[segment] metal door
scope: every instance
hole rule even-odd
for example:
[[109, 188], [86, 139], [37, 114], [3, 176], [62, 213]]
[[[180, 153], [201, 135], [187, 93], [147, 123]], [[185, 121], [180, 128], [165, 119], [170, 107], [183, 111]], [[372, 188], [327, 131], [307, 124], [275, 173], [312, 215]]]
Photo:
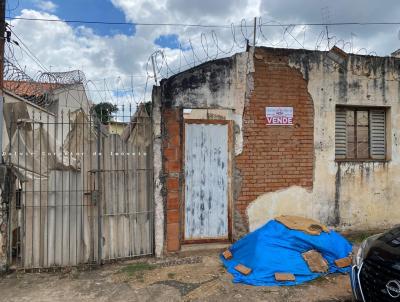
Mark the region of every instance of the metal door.
[[230, 217], [229, 212], [230, 188], [229, 173], [230, 175], [229, 136], [229, 124], [225, 122], [214, 123], [210, 124], [205, 121], [196, 123], [192, 121], [185, 124], [185, 187], [184, 226], [184, 241], [227, 240], [230, 236]]

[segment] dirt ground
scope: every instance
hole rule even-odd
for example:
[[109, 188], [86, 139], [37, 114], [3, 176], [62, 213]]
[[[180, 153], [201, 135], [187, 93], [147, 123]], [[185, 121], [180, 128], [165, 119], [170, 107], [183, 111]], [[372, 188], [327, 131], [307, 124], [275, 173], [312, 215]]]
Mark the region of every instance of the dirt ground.
[[73, 269], [67, 272], [45, 273], [27, 273], [15, 272], [0, 278], [0, 301], [82, 301], [111, 302], [129, 301], [245, 301], [351, 301], [351, 290], [348, 275], [330, 275], [301, 286], [291, 287], [256, 287], [232, 283], [230, 274], [226, 272], [218, 258], [218, 252], [204, 252], [195, 256], [170, 258], [161, 260], [145, 259], [104, 265], [100, 268], [81, 270]]

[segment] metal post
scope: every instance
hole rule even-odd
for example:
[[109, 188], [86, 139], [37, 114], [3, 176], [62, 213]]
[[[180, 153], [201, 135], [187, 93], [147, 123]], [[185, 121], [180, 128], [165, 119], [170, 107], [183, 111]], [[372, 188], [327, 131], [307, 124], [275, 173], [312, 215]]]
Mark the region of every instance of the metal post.
[[[13, 189], [15, 188], [11, 185], [7, 185], [9, 186], [8, 190], [10, 190], [8, 194], [9, 194], [8, 201], [8, 207], [7, 232], [8, 230], [7, 239], [8, 248], [7, 255], [7, 269], [11, 268], [12, 262], [12, 216], [11, 191]], [[11, 180], [5, 181], [11, 183]], [[7, 175], [8, 173], [8, 168], [7, 170]], [[9, 175], [10, 177], [13, 175]], [[4, 207], [4, 202], [3, 205]]]
[[97, 182], [96, 199], [97, 203], [98, 225], [98, 256], [97, 263], [100, 265], [102, 262], [102, 246], [103, 242], [102, 237], [103, 236], [102, 231], [102, 211], [101, 192], [101, 188], [100, 183], [101, 179], [100, 170], [100, 163], [101, 137], [101, 127], [100, 120], [98, 120], [97, 123], [97, 157]]
[[256, 44], [256, 27], [257, 17], [254, 17], [254, 24], [253, 39], [253, 45], [255, 48]]
[[327, 37], [328, 49], [330, 49], [330, 40], [329, 36], [328, 25], [326, 25], [326, 33]]
[[[15, 184], [15, 180], [11, 180], [7, 178], [13, 178], [13, 176], [10, 172], [11, 170], [7, 168], [6, 171], [7, 179], [4, 184], [3, 190], [7, 192], [8, 196], [6, 197], [8, 200], [8, 213], [7, 230], [8, 232], [7, 237], [8, 251], [7, 264], [8, 268], [10, 268], [12, 264], [12, 244], [13, 240], [12, 235], [12, 194], [15, 190], [15, 189], [12, 185], [13, 181]], [[10, 141], [9, 146], [8, 153], [9, 153], [7, 166], [10, 168], [11, 164], [12, 145]], [[12, 122], [10, 120], [9, 129], [9, 133], [11, 133]], [[14, 116], [14, 113], [12, 109], [11, 116]], [[2, 127], [1, 130], [3, 129]]]
[[151, 55], [152, 65], [153, 71], [155, 82], [156, 86], [157, 84], [157, 77], [155, 67], [154, 55]]
[[[6, 25], [5, 16], [6, 0], [0, 0], [0, 35], [1, 33], [0, 42], [0, 144], [1, 160], [1, 164], [4, 165], [3, 150], [3, 111], [4, 95], [3, 91], [4, 81], [4, 57], [5, 37]], [[10, 269], [9, 268], [12, 262], [12, 243], [10, 239], [12, 232], [10, 228], [11, 220], [11, 216], [10, 212], [11, 206], [11, 193], [8, 198], [8, 205], [5, 205], [4, 200], [2, 200], [2, 207], [8, 206], [7, 221], [7, 235], [3, 236], [7, 236], [6, 243], [9, 249], [7, 249], [7, 265], [6, 269]], [[7, 179], [0, 185], [3, 191], [6, 185]], [[4, 214], [4, 207], [3, 209], [2, 209]], [[1, 197], [4, 198], [4, 196]]]

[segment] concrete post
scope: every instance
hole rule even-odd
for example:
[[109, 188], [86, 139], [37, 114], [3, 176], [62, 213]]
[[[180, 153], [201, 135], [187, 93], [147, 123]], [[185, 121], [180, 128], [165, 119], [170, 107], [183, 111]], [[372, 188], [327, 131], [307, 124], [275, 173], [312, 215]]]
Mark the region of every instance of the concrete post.
[[161, 181], [162, 173], [162, 152], [161, 148], [162, 143], [161, 134], [161, 87], [154, 85], [152, 95], [152, 112], [153, 134], [153, 159], [154, 193], [154, 223], [155, 257], [161, 257], [164, 249], [164, 208], [162, 192], [162, 185]]

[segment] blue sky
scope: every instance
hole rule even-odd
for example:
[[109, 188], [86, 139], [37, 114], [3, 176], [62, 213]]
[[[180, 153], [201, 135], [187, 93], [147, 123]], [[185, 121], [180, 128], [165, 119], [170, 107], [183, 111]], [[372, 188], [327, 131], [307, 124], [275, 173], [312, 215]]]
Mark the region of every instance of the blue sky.
[[[398, 21], [400, 14], [400, 6], [398, 0], [385, 0], [385, 10], [379, 1], [349, 0], [310, 0], [304, 1], [282, 0], [106, 0], [7, 0], [8, 7], [7, 16], [23, 16], [29, 18], [49, 18], [49, 14], [65, 20], [85, 20], [115, 22], [211, 24], [229, 25], [227, 29], [220, 29], [174, 26], [150, 26], [83, 24], [87, 28], [92, 28], [94, 35], [90, 31], [70, 30], [81, 24], [67, 24], [60, 22], [11, 21], [15, 34], [19, 36], [44, 66], [53, 70], [62, 71], [77, 69], [83, 70], [87, 77], [96, 83], [90, 89], [99, 90], [101, 95], [104, 90], [118, 91], [113, 98], [124, 98], [123, 88], [133, 88], [136, 97], [149, 96], [154, 79], [150, 56], [155, 53], [161, 54], [155, 60], [157, 66], [156, 71], [158, 80], [180, 71], [214, 58], [231, 55], [235, 52], [243, 51], [244, 39], [246, 34], [237, 26], [234, 37], [229, 26], [232, 22], [239, 25], [243, 18], [251, 25], [255, 16], [262, 17], [262, 23], [267, 24], [278, 21], [284, 24], [322, 22], [321, 8], [329, 7], [329, 22], [374, 21]], [[336, 43], [346, 51], [365, 54], [375, 51], [380, 55], [387, 55], [400, 47], [400, 26], [330, 26], [331, 43]], [[257, 45], [261, 46], [299, 48], [299, 40], [306, 49], [326, 49], [325, 28], [302, 26], [266, 27], [257, 30]], [[44, 69], [17, 45], [12, 45], [18, 63], [33, 75]], [[180, 42], [183, 44], [183, 51], [178, 50]], [[188, 46], [189, 39], [193, 49]], [[249, 33], [251, 39], [252, 29]]]
[[[111, 1], [105, 0], [54, 0], [50, 2], [55, 3], [56, 7], [53, 11], [47, 11], [56, 15], [61, 19], [68, 20], [88, 20], [103, 21], [124, 22], [126, 21], [124, 13], [113, 5]], [[135, 33], [135, 27], [126, 25], [111, 25], [92, 24], [84, 26], [92, 28], [97, 35], [107, 35], [122, 34], [131, 35]], [[20, 14], [22, 9], [40, 9], [40, 3], [46, 1], [34, 0], [7, 0], [7, 16]], [[79, 26], [79, 24], [74, 24], [71, 26]]]
[[[118, 22], [125, 22], [127, 21], [123, 12], [112, 4], [110, 0], [66, 0], [62, 1], [58, 0], [53, 0], [52, 3], [57, 6], [53, 9], [47, 9], [47, 12], [57, 15], [60, 19], [67, 20], [84, 20], [95, 21]], [[93, 29], [94, 33], [101, 36], [111, 36], [117, 34], [134, 35], [136, 31], [135, 26], [125, 25], [93, 24], [85, 24], [85, 26]], [[25, 1], [21, 0], [9, 0], [7, 3], [7, 17], [19, 15], [23, 9], [32, 9], [36, 10], [42, 8], [41, 3], [50, 1], [32, 0]], [[160, 35], [157, 39], [153, 40], [155, 44], [162, 48], [166, 48], [175, 49], [179, 48], [179, 36], [175, 34], [168, 34], [166, 35]], [[70, 25], [75, 27], [82, 24], [77, 23], [73, 23]]]

